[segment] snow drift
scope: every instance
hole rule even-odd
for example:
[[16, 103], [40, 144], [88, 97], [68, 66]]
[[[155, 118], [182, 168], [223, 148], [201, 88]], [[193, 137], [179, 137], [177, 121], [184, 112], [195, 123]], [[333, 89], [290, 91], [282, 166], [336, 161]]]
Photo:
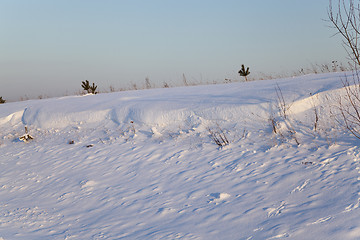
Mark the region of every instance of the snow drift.
[[[359, 215], [360, 189], [359, 163], [360, 150], [352, 136], [335, 128], [323, 107], [326, 97], [341, 91], [343, 73], [321, 74], [295, 78], [230, 84], [158, 89], [26, 101], [0, 105], [0, 239], [230, 239], [314, 239], [360, 239]], [[276, 114], [277, 95], [275, 89], [278, 85], [289, 107], [289, 114], [299, 145], [294, 142], [292, 134], [287, 137], [286, 122], [278, 125], [283, 137], [274, 135], [269, 119]], [[209, 130], [216, 131], [220, 130], [229, 138], [231, 144], [219, 148], [209, 136]], [[313, 111], [316, 106], [321, 110], [321, 133], [313, 133]], [[18, 141], [26, 125], [34, 139], [27, 142]]]

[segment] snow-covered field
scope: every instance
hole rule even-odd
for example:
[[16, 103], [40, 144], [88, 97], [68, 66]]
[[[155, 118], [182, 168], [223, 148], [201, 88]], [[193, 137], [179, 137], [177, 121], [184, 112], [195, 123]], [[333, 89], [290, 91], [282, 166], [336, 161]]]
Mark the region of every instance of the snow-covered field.
[[[28, 239], [256, 239], [360, 239], [360, 143], [353, 136], [337, 127], [336, 121], [328, 114], [334, 97], [341, 93], [343, 72], [294, 78], [229, 84], [145, 90], [8, 103], [0, 105], [0, 240]], [[287, 119], [282, 118], [277, 109], [278, 95], [285, 98]], [[210, 131], [218, 138], [226, 137], [231, 144], [219, 148], [211, 137]], [[34, 139], [24, 142], [18, 139], [23, 135], [25, 126]], [[272, 118], [275, 122], [277, 134], [273, 133]], [[315, 110], [319, 113], [320, 119], [316, 123]]]

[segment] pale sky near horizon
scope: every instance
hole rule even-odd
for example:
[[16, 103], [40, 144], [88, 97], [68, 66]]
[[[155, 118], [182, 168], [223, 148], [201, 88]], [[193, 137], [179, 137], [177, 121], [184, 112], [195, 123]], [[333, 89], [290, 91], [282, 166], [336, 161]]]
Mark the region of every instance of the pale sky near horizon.
[[237, 73], [242, 63], [250, 67], [251, 74], [279, 74], [297, 71], [315, 64], [328, 64], [332, 61], [347, 62], [347, 55], [343, 47], [339, 36], [331, 37], [336, 32], [328, 27], [327, 16], [328, 0], [204, 0], [185, 0], [181, 1], [169, 0], [64, 0], [60, 1], [46, 0], [0, 0], [0, 43], [1, 47], [0, 62], [0, 96], [11, 101], [24, 97], [35, 98], [39, 95], [56, 96], [71, 95], [81, 90], [81, 81], [88, 80], [96, 83], [101, 91], [108, 90], [110, 86], [117, 88], [126, 88], [135, 83], [141, 86], [147, 76], [153, 84], [160, 86], [165, 82], [174, 85], [182, 80], [183, 73], [190, 81], [199, 82], [223, 81], [225, 78], [240, 79]]

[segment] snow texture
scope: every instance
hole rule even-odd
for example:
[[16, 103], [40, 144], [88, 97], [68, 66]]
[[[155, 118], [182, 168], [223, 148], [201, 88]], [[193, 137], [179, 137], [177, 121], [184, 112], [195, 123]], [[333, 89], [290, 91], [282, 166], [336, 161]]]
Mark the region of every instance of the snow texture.
[[[133, 91], [26, 101], [0, 105], [0, 240], [35, 239], [245, 239], [315, 239], [360, 239], [360, 154], [359, 141], [336, 126], [328, 112], [329, 98], [341, 93], [343, 72], [293, 78], [228, 84]], [[277, 110], [276, 86], [279, 87], [287, 104], [287, 120], [282, 119]], [[219, 148], [210, 137], [209, 131], [225, 133], [231, 144]], [[314, 130], [314, 109], [318, 109], [321, 116], [316, 130]], [[33, 138], [24, 142], [18, 139], [25, 134], [25, 125]], [[282, 134], [274, 134], [270, 119], [277, 120], [276, 128]]]

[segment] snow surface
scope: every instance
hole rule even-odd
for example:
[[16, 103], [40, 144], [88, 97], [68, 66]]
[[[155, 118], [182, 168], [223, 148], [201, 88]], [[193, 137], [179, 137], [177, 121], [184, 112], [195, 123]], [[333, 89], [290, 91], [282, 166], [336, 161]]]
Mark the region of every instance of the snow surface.
[[[341, 91], [343, 72], [284, 79], [215, 85], [133, 91], [93, 95], [67, 97], [2, 104], [0, 110], [0, 239], [244, 239], [360, 239], [360, 142], [337, 126], [336, 121], [328, 114], [333, 100]], [[280, 90], [287, 104], [287, 120], [282, 119], [277, 109], [277, 95], [275, 89]], [[220, 148], [210, 137], [210, 132], [225, 135], [231, 143]], [[25, 133], [25, 125], [33, 139], [25, 142], [19, 140]], [[273, 134], [270, 119], [276, 119], [279, 134]], [[316, 131], [314, 109], [321, 113]]]

